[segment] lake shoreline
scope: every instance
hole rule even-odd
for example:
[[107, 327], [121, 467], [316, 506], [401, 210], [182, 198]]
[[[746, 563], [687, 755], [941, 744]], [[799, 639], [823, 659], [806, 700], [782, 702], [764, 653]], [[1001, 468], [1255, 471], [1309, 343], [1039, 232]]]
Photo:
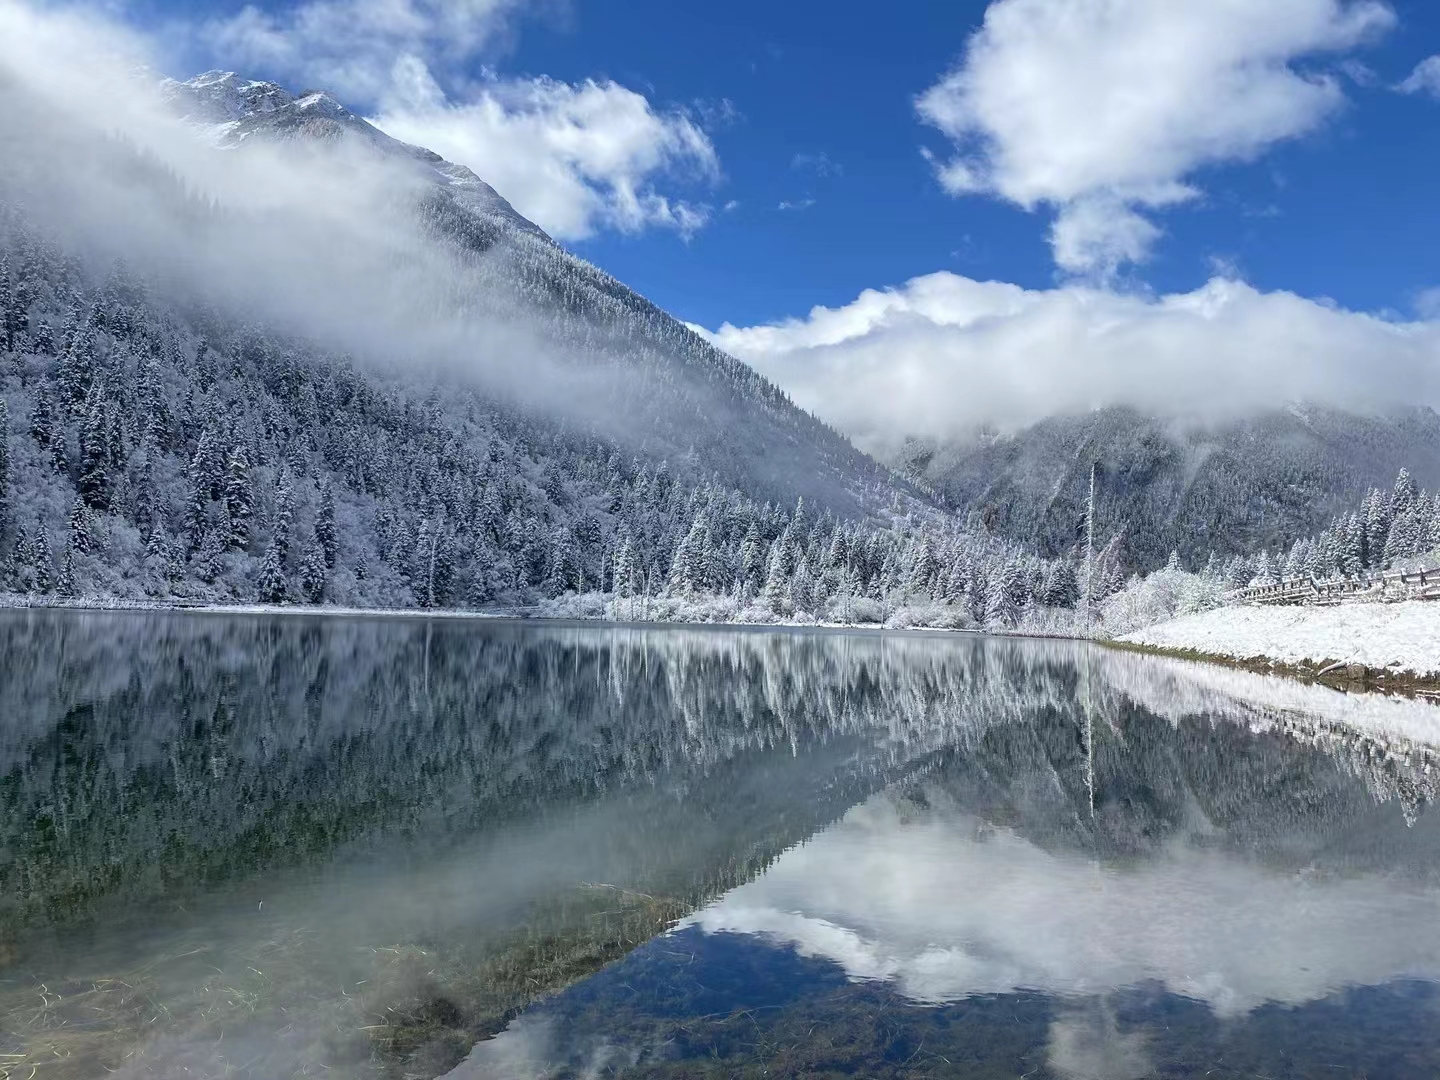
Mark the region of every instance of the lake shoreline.
[[1289, 662], [1262, 655], [1239, 657], [1187, 647], [1157, 645], [1122, 639], [1093, 639], [1098, 645], [1118, 651], [1203, 663], [1265, 675], [1281, 676], [1311, 685], [1321, 685], [1344, 692], [1363, 692], [1399, 695], [1433, 700], [1440, 699], [1440, 676], [1418, 676], [1411, 672], [1332, 660]]
[[1183, 616], [1129, 633], [1113, 643], [1117, 646], [1283, 674], [1337, 686], [1426, 694], [1440, 690], [1440, 603], [1412, 600], [1389, 603], [1363, 603], [1332, 605], [1237, 605]]
[[40, 597], [0, 594], [0, 610], [64, 610], [82, 612], [164, 612], [206, 615], [424, 619], [440, 621], [541, 622], [584, 625], [610, 624], [618, 627], [762, 630], [766, 629], [950, 634], [1057, 640], [1087, 641], [1116, 650], [1205, 663], [1261, 674], [1275, 675], [1349, 692], [1362, 691], [1440, 699], [1440, 676], [1327, 658], [1286, 660], [1263, 654], [1241, 656], [1180, 644], [1166, 644], [1136, 639], [1154, 627], [1117, 638], [921, 625], [893, 626], [875, 622], [851, 623], [786, 620], [687, 621], [630, 619], [547, 613], [543, 608], [475, 609], [371, 608], [333, 606], [127, 600], [116, 598]]

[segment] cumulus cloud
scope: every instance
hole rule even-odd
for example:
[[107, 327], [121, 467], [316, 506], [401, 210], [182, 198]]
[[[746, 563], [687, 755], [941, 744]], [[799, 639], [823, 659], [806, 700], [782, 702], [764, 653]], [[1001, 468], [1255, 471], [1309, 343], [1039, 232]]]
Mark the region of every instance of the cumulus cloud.
[[471, 72], [507, 35], [516, 17], [531, 4], [521, 0], [310, 0], [276, 13], [250, 5], [233, 16], [201, 23], [197, 34], [221, 64], [246, 65], [335, 91], [373, 110], [372, 122], [394, 137], [426, 147], [474, 170], [528, 217], [559, 239], [581, 240], [604, 228], [633, 233], [653, 226], [689, 235], [707, 223], [709, 205], [660, 190], [662, 180], [708, 187], [720, 177], [718, 157], [708, 134], [682, 109], [658, 109], [644, 95], [613, 82], [588, 80], [573, 84], [542, 77], [471, 76]]
[[744, 328], [725, 324], [710, 339], [781, 385], [801, 404], [872, 448], [882, 449], [907, 435], [959, 437], [981, 425], [1018, 426], [1052, 415], [1114, 404], [1221, 416], [1300, 399], [1382, 405], [1390, 395], [1432, 403], [1440, 401], [1440, 324], [1424, 321], [1398, 323], [1283, 292], [1262, 292], [1240, 280], [1219, 276], [1193, 292], [1153, 297], [1076, 284], [1038, 291], [941, 272], [914, 279], [899, 288], [868, 291], [839, 308], [815, 307], [806, 318]]
[[387, 90], [396, 57], [425, 57], [433, 63], [458, 64], [470, 59], [501, 36], [526, 0], [309, 0], [274, 13], [252, 4], [230, 17], [207, 20], [199, 26], [199, 36], [218, 55], [231, 58], [228, 63], [256, 65], [365, 102], [374, 102]]
[[1397, 85], [1396, 89], [1404, 93], [1412, 94], [1423, 93], [1440, 98], [1440, 55], [1434, 55], [1423, 60], [1418, 64], [1407, 78]]
[[719, 159], [708, 136], [683, 111], [660, 112], [643, 95], [610, 81], [570, 84], [546, 78], [490, 80], [475, 87], [463, 99], [449, 99], [424, 64], [412, 57], [395, 67], [392, 84], [372, 122], [396, 138], [427, 147], [474, 170], [511, 201], [519, 211], [561, 239], [582, 239], [605, 227], [632, 233], [650, 226], [671, 228], [686, 236], [707, 223], [709, 206], [667, 196], [652, 186], [656, 176], [683, 174], [709, 182], [719, 177]]
[[1200, 194], [1188, 177], [1205, 165], [1254, 158], [1275, 142], [1312, 131], [1345, 101], [1337, 76], [1316, 66], [1359, 46], [1392, 26], [1396, 17], [1380, 0], [1100, 0], [996, 0], [969, 42], [959, 65], [916, 100], [919, 115], [951, 139], [956, 151], [947, 161], [932, 157], [940, 183], [952, 194], [989, 194], [1029, 209], [1048, 206], [1058, 214], [1051, 239], [1057, 263], [1066, 271], [1103, 274], [1145, 258], [1160, 231], [1140, 213], [1193, 200]]

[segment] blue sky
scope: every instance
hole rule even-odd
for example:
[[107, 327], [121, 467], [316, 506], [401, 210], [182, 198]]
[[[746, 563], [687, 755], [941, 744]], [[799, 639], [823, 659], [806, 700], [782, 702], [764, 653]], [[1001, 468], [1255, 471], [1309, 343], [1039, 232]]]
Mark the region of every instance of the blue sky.
[[[863, 289], [894, 284], [937, 270], [1043, 288], [1058, 281], [1046, 236], [1049, 217], [982, 196], [954, 197], [944, 193], [918, 149], [945, 150], [946, 138], [918, 118], [913, 101], [955, 63], [985, 14], [985, 3], [907, 1], [884, 8], [853, 2], [735, 0], [723, 5], [676, 4], [657, 0], [578, 0], [516, 13], [503, 41], [468, 58], [472, 69], [564, 80], [609, 79], [643, 94], [659, 109], [686, 107], [701, 121], [719, 157], [720, 176], [708, 181], [678, 176], [665, 186], [715, 208], [709, 222], [683, 241], [672, 230], [602, 231], [569, 245], [686, 319], [709, 326], [766, 322], [849, 301]], [[1374, 86], [1345, 81], [1346, 104], [1315, 130], [1274, 145], [1252, 162], [1202, 168], [1204, 200], [1157, 216], [1165, 235], [1144, 265], [1130, 270], [1126, 283], [1168, 293], [1193, 289], [1211, 276], [1218, 259], [1258, 287], [1329, 297], [1352, 309], [1411, 311], [1418, 293], [1440, 283], [1440, 216], [1432, 209], [1440, 101], [1391, 90], [1425, 57], [1440, 50], [1440, 7], [1412, 0], [1393, 4], [1397, 26], [1345, 55], [1373, 71]], [[241, 6], [185, 4], [136, 14], [225, 17]], [[234, 62], [197, 48], [184, 58], [198, 64]], [[723, 101], [733, 104], [734, 117], [717, 116]]]
[[1408, 399], [1440, 403], [1440, 224], [1432, 206], [1440, 112], [1440, 6], [1420, 0], [908, 0], [888, 5], [798, 0], [701, 5], [643, 0], [303, 0], [258, 4], [112, 0], [124, 21], [150, 35], [174, 75], [219, 66], [300, 87], [324, 86], [389, 132], [470, 166], [555, 237], [690, 322], [866, 445], [911, 434], [944, 435], [1120, 401], [1158, 408], [1233, 409], [1295, 397], [1353, 403], [1376, 387], [1401, 387]]

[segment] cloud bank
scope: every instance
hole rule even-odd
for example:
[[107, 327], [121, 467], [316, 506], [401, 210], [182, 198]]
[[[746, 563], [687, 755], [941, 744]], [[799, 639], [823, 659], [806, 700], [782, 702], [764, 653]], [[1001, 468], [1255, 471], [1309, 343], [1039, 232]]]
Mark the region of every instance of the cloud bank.
[[941, 272], [913, 279], [900, 287], [868, 291], [839, 308], [816, 307], [806, 317], [746, 328], [725, 324], [709, 338], [783, 387], [802, 405], [872, 448], [882, 449], [906, 436], [963, 437], [980, 425], [1014, 428], [1052, 415], [1117, 404], [1222, 417], [1302, 399], [1354, 406], [1440, 401], [1440, 323], [1395, 322], [1284, 292], [1262, 292], [1242, 281], [1217, 277], [1193, 292], [1155, 297], [1080, 285], [1039, 290]]
[[1345, 103], [1338, 77], [1322, 67], [1388, 30], [1396, 20], [1391, 9], [1376, 0], [996, 0], [956, 68], [916, 99], [919, 115], [953, 141], [953, 157], [934, 161], [940, 182], [950, 194], [989, 194], [1028, 209], [1052, 208], [1057, 214], [1050, 238], [1057, 264], [1068, 272], [1105, 275], [1145, 258], [1161, 232], [1146, 212], [1196, 200], [1202, 194], [1189, 178], [1203, 166], [1255, 158], [1274, 143], [1311, 132]]
[[229, 18], [204, 21], [190, 31], [221, 65], [245, 65], [337, 92], [371, 111], [370, 121], [395, 138], [426, 147], [468, 167], [487, 180], [524, 215], [561, 240], [581, 240], [607, 228], [629, 233], [660, 227], [687, 236], [706, 225], [710, 205], [665, 191], [662, 184], [704, 190], [720, 179], [719, 157], [707, 133], [685, 110], [656, 108], [644, 95], [606, 79], [567, 83], [544, 77], [505, 77], [487, 68], [480, 79], [470, 75], [511, 36], [516, 19], [537, 4], [523, 0], [310, 0], [276, 13], [251, 5]]
[[469, 166], [511, 201], [518, 211], [561, 240], [585, 239], [604, 227], [631, 233], [650, 227], [668, 228], [688, 236], [708, 222], [710, 207], [662, 194], [652, 185], [655, 177], [684, 175], [710, 184], [720, 177], [719, 158], [709, 138], [683, 111], [660, 112], [642, 95], [610, 81], [570, 84], [549, 79], [493, 80], [474, 89], [462, 100], [450, 100], [424, 64], [411, 58], [396, 66], [394, 83], [371, 122], [394, 137], [432, 149], [446, 158]]
[[1183, 848], [1134, 868], [1106, 869], [1084, 855], [1050, 854], [1007, 830], [985, 829], [980, 821], [942, 810], [908, 823], [883, 795], [851, 811], [839, 825], [783, 855], [767, 872], [686, 921], [707, 931], [761, 934], [794, 945], [802, 955], [834, 960], [855, 980], [885, 980], [916, 1002], [935, 1003], [1028, 990], [1063, 996], [1093, 995], [1158, 979], [1173, 992], [1205, 1002], [1220, 1016], [1238, 1016], [1271, 1001], [1294, 1005], [1325, 998], [1337, 988], [1440, 975], [1440, 938], [1432, 914], [1436, 896], [1427, 888], [1396, 889], [1386, 878], [1327, 878], [1271, 869], [1219, 852]]

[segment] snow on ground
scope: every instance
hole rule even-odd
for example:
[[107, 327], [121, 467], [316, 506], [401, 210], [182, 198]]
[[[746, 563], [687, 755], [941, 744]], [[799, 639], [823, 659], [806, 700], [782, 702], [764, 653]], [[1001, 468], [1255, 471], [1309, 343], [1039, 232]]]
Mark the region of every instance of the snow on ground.
[[1391, 604], [1352, 604], [1333, 606], [1232, 606], [1183, 617], [1125, 635], [1120, 641], [1153, 647], [1192, 650], [1204, 654], [1239, 659], [1262, 657], [1286, 664], [1311, 664], [1337, 661], [1410, 672], [1420, 676], [1440, 676], [1440, 602], [1410, 601]]

